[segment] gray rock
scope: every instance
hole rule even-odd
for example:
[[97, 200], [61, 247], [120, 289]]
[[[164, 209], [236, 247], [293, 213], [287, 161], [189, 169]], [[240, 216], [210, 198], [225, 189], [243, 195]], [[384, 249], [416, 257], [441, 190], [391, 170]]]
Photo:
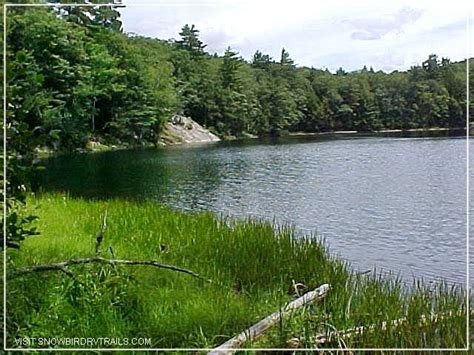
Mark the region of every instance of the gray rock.
[[193, 120], [191, 118], [179, 115], [174, 115], [169, 122], [166, 123], [161, 136], [160, 141], [167, 145], [190, 143], [217, 142], [221, 139]]

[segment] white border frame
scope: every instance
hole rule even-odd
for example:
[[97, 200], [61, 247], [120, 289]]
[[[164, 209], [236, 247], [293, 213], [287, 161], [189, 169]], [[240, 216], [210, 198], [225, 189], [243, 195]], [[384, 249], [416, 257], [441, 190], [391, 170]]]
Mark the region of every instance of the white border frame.
[[[156, 4], [128, 4], [124, 3], [92, 4], [68, 3], [22, 4], [4, 3], [3, 8], [3, 103], [3, 170], [4, 178], [3, 185], [4, 197], [3, 202], [4, 224], [3, 232], [4, 236], [3, 271], [3, 317], [4, 321], [3, 330], [3, 339], [4, 351], [48, 351], [52, 352], [61, 351], [150, 351], [211, 351], [215, 348], [90, 348], [7, 348], [7, 330], [6, 326], [7, 322], [6, 305], [7, 298], [6, 267], [7, 263], [6, 226], [7, 209], [6, 205], [7, 165], [6, 153], [7, 149], [6, 139], [7, 85], [6, 57], [7, 9], [11, 7], [65, 7], [69, 6], [94, 7], [108, 7], [116, 5], [125, 5], [125, 7], [148, 7], [200, 5], [217, 5], [220, 1], [204, 1], [195, 3], [185, 4], [162, 3]], [[403, 352], [414, 351], [432, 352], [455, 351], [470, 351], [470, 293], [469, 276], [470, 246], [469, 241], [470, 233], [469, 228], [470, 216], [469, 185], [470, 181], [469, 176], [469, 141], [470, 121], [469, 104], [470, 100], [469, 89], [469, 60], [471, 53], [471, 31], [470, 18], [472, 14], [468, 11], [466, 21], [467, 40], [466, 67], [466, 287], [466, 348], [460, 348], [346, 348], [326, 348], [322, 349], [304, 348], [300, 349], [278, 348], [250, 348], [228, 349], [238, 351], [291, 351], [295, 352], [306, 351], [318, 352], [323, 351], [364, 351], [399, 351]]]

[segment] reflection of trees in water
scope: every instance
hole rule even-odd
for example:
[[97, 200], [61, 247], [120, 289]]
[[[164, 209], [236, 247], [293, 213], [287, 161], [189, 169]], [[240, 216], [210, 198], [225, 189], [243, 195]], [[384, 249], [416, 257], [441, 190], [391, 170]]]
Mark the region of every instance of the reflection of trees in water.
[[[282, 177], [292, 173], [287, 163], [290, 156], [289, 149], [298, 157], [305, 153], [305, 143], [315, 143], [315, 137], [291, 137], [278, 139], [263, 145], [257, 141], [224, 143], [218, 146], [212, 145], [197, 147], [186, 147], [159, 149], [133, 150], [86, 154], [78, 154], [53, 158], [45, 162], [47, 170], [39, 173], [36, 183], [42, 190], [68, 192], [71, 196], [100, 199], [110, 198], [151, 199], [178, 207], [189, 209], [204, 209], [215, 207], [219, 204], [236, 203], [253, 195], [253, 191], [242, 192], [241, 185], [249, 182], [253, 185], [262, 179], [281, 182]], [[324, 143], [333, 138], [323, 137], [316, 140]], [[260, 191], [265, 190], [265, 186], [260, 185], [254, 187]], [[287, 144], [273, 144], [280, 141]], [[221, 189], [224, 182], [225, 192]], [[291, 143], [300, 143], [295, 146]]]
[[170, 175], [169, 188], [165, 197], [166, 201], [171, 205], [187, 209], [198, 210], [207, 209], [217, 197], [217, 190], [226, 175], [226, 166], [221, 159], [211, 152], [205, 152], [200, 149], [192, 149], [194, 150], [174, 151], [170, 152], [164, 159], [164, 164], [168, 166], [174, 172]]
[[[100, 198], [112, 197], [153, 199], [176, 208], [199, 210], [210, 210], [237, 218], [256, 217], [283, 223], [291, 223], [302, 230], [323, 233], [331, 247], [356, 263], [363, 270], [378, 264], [382, 268], [396, 270], [410, 277], [415, 272], [420, 276], [444, 275], [456, 282], [463, 279], [462, 256], [462, 217], [466, 207], [463, 203], [465, 167], [463, 156], [465, 149], [465, 139], [361, 139], [315, 140], [291, 138], [296, 144], [221, 144], [217, 147], [190, 147], [169, 148], [161, 150], [128, 151], [65, 157], [52, 160], [45, 185], [49, 190], [71, 190], [71, 195]], [[408, 265], [415, 260], [416, 266]]]
[[[94, 198], [100, 199], [105, 198], [121, 198], [138, 199], [147, 198], [147, 183], [153, 176], [157, 181], [155, 185], [160, 188], [166, 185], [168, 179], [169, 169], [164, 165], [157, 164], [156, 166], [147, 162], [149, 153], [145, 151], [116, 151], [112, 152], [73, 155], [54, 158], [46, 162], [46, 171], [41, 174], [39, 181], [43, 190], [48, 191], [66, 191], [75, 197]], [[154, 152], [159, 155], [159, 150]]]
[[202, 198], [207, 199], [217, 187], [223, 175], [220, 164], [214, 159], [198, 151], [191, 151], [180, 149], [154, 150], [121, 151], [87, 154], [80, 154], [53, 158], [45, 162], [46, 170], [38, 174], [36, 182], [42, 190], [67, 192], [72, 196], [77, 197], [101, 199], [106, 198], [150, 199], [173, 204], [183, 203], [190, 207], [202, 205]]

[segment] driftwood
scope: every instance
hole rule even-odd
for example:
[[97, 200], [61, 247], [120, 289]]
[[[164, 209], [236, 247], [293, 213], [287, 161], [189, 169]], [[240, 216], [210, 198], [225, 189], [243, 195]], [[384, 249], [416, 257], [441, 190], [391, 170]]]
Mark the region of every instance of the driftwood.
[[265, 318], [238, 335], [216, 348], [209, 352], [208, 355], [229, 354], [235, 353], [242, 344], [248, 341], [254, 340], [263, 334], [267, 330], [281, 319], [285, 315], [291, 311], [309, 303], [323, 299], [328, 293], [330, 289], [330, 285], [324, 284], [314, 290], [307, 293], [295, 300], [289, 303], [278, 311]]
[[[374, 324], [367, 326], [360, 326], [347, 329], [340, 331], [332, 331], [319, 334], [314, 337], [313, 342], [317, 344], [325, 344], [360, 335], [379, 329], [385, 332], [390, 327], [398, 327], [407, 322], [407, 317], [404, 317], [389, 321], [384, 321], [380, 324]], [[419, 320], [421, 324], [431, 323], [435, 323], [446, 318], [466, 314], [463, 312], [448, 312], [444, 314], [421, 315]]]
[[206, 278], [191, 270], [167, 264], [163, 264], [152, 260], [133, 260], [111, 259], [96, 256], [94, 257], [71, 259], [60, 262], [19, 268], [12, 271], [7, 274], [7, 278], [12, 278], [24, 275], [32, 272], [59, 271], [66, 273], [69, 276], [73, 276], [73, 273], [67, 269], [68, 266], [75, 265], [92, 263], [96, 263], [114, 265], [120, 264], [127, 265], [139, 265], [150, 266], [170, 270], [187, 274], [205, 281], [212, 283], [212, 280]]

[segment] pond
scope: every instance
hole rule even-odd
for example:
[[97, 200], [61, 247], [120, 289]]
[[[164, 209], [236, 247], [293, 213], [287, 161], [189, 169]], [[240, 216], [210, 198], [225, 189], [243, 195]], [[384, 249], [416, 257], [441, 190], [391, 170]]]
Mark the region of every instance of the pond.
[[177, 208], [189, 210], [209, 210], [239, 218], [254, 217], [293, 225], [299, 234], [316, 234], [323, 237], [332, 252], [349, 261], [356, 270], [363, 271], [375, 268], [382, 272], [391, 271], [409, 281], [415, 276], [430, 280], [442, 278], [451, 283], [466, 283], [466, 139], [462, 137], [446, 138], [408, 138], [358, 137], [339, 139], [324, 139], [312, 137], [294, 137], [286, 139], [195, 145], [144, 150], [131, 150], [57, 157], [46, 162], [47, 170], [40, 175], [39, 183], [44, 191], [67, 191], [72, 196], [91, 198], [111, 198], [150, 199]]

